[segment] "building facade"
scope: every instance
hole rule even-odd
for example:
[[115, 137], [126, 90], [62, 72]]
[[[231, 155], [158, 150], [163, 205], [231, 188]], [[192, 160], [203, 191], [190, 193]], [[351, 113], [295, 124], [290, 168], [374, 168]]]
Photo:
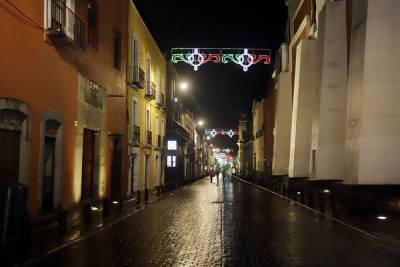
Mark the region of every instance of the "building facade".
[[165, 101], [166, 75], [166, 61], [132, 1], [129, 1], [129, 12], [128, 33], [129, 33], [127, 69], [127, 100], [126, 105], [129, 115], [128, 122], [129, 150], [129, 174], [127, 195], [132, 195], [137, 194], [140, 198], [140, 192], [144, 192], [144, 198], [148, 200], [148, 193], [160, 188], [164, 183], [165, 154], [164, 152], [166, 120]]
[[29, 194], [28, 208], [32, 218], [60, 209], [68, 209], [84, 201], [92, 202], [100, 199], [118, 195], [125, 190], [124, 179], [127, 173], [127, 147], [125, 115], [126, 93], [125, 82], [127, 31], [127, 0], [111, 1], [98, 1], [92, 0], [74, 1], [45, 0], [33, 3], [29, 2], [4, 3], [4, 8], [0, 9], [0, 31], [4, 39], [1, 45], [0, 114], [0, 138], [3, 148], [0, 160], [0, 180], [2, 184], [19, 182], [27, 186]]
[[253, 158], [252, 162], [253, 164], [252, 169], [255, 173], [258, 179], [264, 176], [265, 167], [264, 148], [264, 99], [261, 100], [253, 102], [252, 113], [252, 123], [253, 121], [252, 133], [254, 141], [253, 142]]

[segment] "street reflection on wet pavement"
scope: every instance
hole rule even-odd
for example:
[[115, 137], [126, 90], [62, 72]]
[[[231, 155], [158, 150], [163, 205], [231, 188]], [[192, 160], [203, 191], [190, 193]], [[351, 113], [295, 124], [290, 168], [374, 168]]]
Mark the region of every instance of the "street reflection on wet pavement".
[[209, 266], [400, 266], [399, 248], [393, 247], [346, 226], [333, 221], [305, 208], [277, 196], [267, 191], [235, 179], [228, 179], [222, 184], [210, 183], [208, 179], [204, 179], [180, 191], [149, 206], [142, 211], [117, 222], [94, 235], [89, 236], [53, 252], [34, 262], [32, 266]]

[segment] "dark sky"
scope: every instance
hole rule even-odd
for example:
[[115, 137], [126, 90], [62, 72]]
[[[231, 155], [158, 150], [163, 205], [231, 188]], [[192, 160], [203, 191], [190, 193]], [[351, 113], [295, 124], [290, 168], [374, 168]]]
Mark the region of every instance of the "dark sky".
[[[204, 0], [200, 1], [194, 0], [133, 0], [162, 52], [169, 52], [171, 48], [179, 47], [196, 48], [260, 48], [271, 49], [273, 55], [284, 39], [284, 32], [287, 14], [287, 9], [283, 0], [256, 0], [238, 1]], [[196, 73], [192, 67], [183, 63], [175, 64], [182, 77], [188, 80], [191, 87], [184, 100], [193, 110], [196, 118], [204, 118], [207, 128], [237, 128], [237, 122], [241, 115], [250, 113], [253, 99], [261, 99], [265, 93], [268, 80], [271, 75], [271, 65], [259, 65], [253, 66], [245, 73], [239, 65], [233, 64], [219, 64], [209, 63], [201, 66]]]

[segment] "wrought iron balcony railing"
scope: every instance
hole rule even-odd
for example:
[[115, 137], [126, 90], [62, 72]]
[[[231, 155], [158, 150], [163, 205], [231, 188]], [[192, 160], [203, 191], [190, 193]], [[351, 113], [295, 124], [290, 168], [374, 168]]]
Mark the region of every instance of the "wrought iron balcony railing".
[[131, 68], [131, 80], [132, 84], [141, 89], [143, 89], [145, 86], [145, 74], [143, 70], [139, 67], [138, 66], [134, 66], [132, 67]]
[[157, 105], [162, 108], [165, 108], [165, 97], [163, 93], [159, 92], [157, 95], [156, 102]]
[[139, 144], [140, 142], [140, 127], [136, 125], [133, 125], [132, 132], [132, 143], [135, 144]]
[[156, 86], [154, 82], [148, 81], [147, 80], [147, 85], [146, 89], [145, 96], [146, 97], [150, 99], [155, 99], [156, 95], [155, 96], [156, 92]]
[[151, 145], [152, 145], [152, 132], [151, 131], [147, 131], [146, 136], [146, 142], [147, 140], [146, 144]]
[[49, 37], [55, 42], [59, 41], [69, 46], [80, 49], [85, 50], [85, 25], [74, 12], [73, 10], [66, 6], [65, 1], [59, 0], [46, 0], [47, 10], [47, 27], [46, 31]]

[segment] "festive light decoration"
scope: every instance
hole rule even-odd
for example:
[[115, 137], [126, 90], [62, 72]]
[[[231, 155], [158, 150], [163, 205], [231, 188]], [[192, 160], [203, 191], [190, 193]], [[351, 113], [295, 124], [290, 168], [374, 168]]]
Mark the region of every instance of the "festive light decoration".
[[231, 138], [236, 135], [239, 135], [239, 131], [235, 129], [205, 129], [205, 134], [214, 138], [218, 135], [224, 136], [225, 135], [230, 137]]
[[220, 149], [222, 148], [215, 148], [214, 147], [213, 152], [218, 153], [222, 153], [229, 154], [235, 150], [228, 148]]
[[[250, 66], [260, 63], [269, 64], [271, 63], [270, 56], [270, 50], [266, 49], [250, 49], [222, 48], [218, 49], [212, 48], [172, 48], [172, 53], [171, 62], [176, 63], [183, 62], [192, 65], [196, 72], [200, 66], [206, 63], [211, 62], [217, 63], [222, 63], [226, 64], [231, 62], [239, 65], [244, 69], [242, 70], [246, 72]], [[250, 50], [253, 53], [249, 53]]]
[[244, 49], [244, 52], [241, 54], [224, 54], [222, 58], [222, 63], [228, 63], [231, 61], [236, 64], [241, 65], [243, 69], [243, 71], [247, 71], [249, 67], [262, 61], [263, 59], [264, 64], [268, 64], [270, 63], [270, 59], [268, 55], [260, 55], [250, 54], [248, 53], [248, 49]]

